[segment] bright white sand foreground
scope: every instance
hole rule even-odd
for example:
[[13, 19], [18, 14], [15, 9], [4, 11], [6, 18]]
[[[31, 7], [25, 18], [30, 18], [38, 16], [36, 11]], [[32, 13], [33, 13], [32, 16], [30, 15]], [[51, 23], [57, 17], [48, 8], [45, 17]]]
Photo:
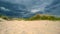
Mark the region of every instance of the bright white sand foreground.
[[16, 21], [6, 21], [0, 22], [0, 34], [60, 34], [60, 21], [50, 21], [46, 20], [42, 21], [44, 20], [36, 21], [18, 21], [14, 20]]

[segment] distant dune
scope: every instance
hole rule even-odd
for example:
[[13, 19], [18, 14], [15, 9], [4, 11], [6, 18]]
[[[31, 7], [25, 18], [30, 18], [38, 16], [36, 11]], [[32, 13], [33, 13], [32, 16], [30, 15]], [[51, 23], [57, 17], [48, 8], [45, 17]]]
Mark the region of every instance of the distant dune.
[[1, 20], [2, 20], [0, 23], [0, 34], [60, 34], [60, 21], [54, 21], [44, 20], [32, 21], [22, 21], [24, 20], [19, 21], [15, 20], [11, 21], [8, 21], [0, 19]]

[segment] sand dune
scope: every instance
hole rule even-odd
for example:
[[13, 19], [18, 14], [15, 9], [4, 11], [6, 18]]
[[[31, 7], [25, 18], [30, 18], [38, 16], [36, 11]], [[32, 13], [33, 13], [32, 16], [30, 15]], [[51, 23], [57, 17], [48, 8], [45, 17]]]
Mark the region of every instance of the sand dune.
[[42, 21], [44, 20], [34, 21], [25, 21], [21, 20], [23, 21], [19, 21], [13, 20], [15, 21], [6, 21], [0, 22], [0, 34], [60, 34], [60, 21], [50, 21], [46, 20]]

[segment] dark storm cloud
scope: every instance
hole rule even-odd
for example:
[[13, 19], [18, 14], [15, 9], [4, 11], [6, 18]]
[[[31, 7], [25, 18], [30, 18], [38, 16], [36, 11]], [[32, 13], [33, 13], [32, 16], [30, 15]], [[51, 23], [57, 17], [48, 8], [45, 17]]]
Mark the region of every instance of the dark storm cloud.
[[[0, 0], [0, 10], [2, 10], [9, 11], [7, 10], [11, 11], [7, 13], [9, 13], [9, 15], [15, 14], [14, 15], [20, 16], [18, 15], [22, 16], [23, 14], [24, 17], [28, 15], [33, 15], [31, 14], [37, 13], [48, 14], [46, 13], [56, 15], [60, 15], [60, 0]], [[2, 2], [1, 3], [1, 1], [2, 1]], [[0, 13], [1, 13], [1, 12], [0, 11]], [[5, 11], [5, 13], [6, 13], [6, 12]]]
[[30, 10], [34, 12], [35, 11], [36, 13], [35, 8], [36, 10], [40, 10], [40, 11], [44, 10], [45, 7], [53, 2], [53, 0], [1, 0], [3, 1], [12, 3], [17, 4], [22, 4], [26, 6], [28, 10]]
[[46, 6], [45, 10], [49, 13], [55, 15], [60, 15], [60, 0], [55, 0], [48, 6]]

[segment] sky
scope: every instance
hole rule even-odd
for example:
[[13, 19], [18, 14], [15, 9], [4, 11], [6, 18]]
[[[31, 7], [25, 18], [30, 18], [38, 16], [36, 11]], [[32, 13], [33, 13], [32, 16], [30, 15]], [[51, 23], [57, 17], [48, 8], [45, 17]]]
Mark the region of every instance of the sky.
[[[9, 10], [11, 14], [12, 11], [15, 15], [16, 12], [17, 15], [20, 14], [24, 16], [27, 15], [25, 16], [37, 13], [48, 14], [56, 15], [60, 16], [60, 0], [0, 0], [0, 14], [2, 12], [2, 14], [5, 10], [5, 14], [7, 11], [9, 14]], [[1, 11], [1, 10], [2, 10], [3, 11]]]

